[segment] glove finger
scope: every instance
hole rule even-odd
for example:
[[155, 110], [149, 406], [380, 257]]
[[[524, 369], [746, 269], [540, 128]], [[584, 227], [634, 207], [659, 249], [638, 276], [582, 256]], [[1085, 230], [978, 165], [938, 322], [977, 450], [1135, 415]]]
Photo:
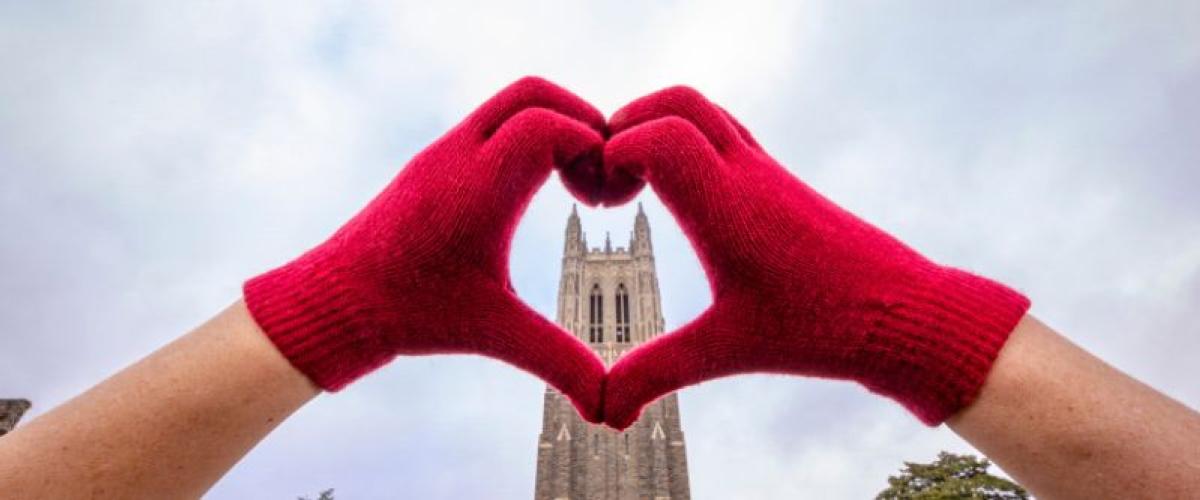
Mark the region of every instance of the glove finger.
[[547, 108], [530, 107], [521, 111], [505, 122], [485, 144], [481, 151], [482, 155], [497, 165], [497, 175], [495, 179], [497, 189], [511, 189], [513, 195], [520, 197], [532, 196], [541, 185], [554, 167], [588, 164], [599, 164], [604, 142], [603, 136], [585, 123]]
[[601, 402], [605, 372], [604, 362], [581, 341], [528, 306], [509, 290], [508, 289], [481, 313], [477, 343], [472, 349], [475, 353], [501, 360], [536, 376], [567, 397], [582, 417], [589, 422], [599, 423], [603, 421]]
[[727, 118], [727, 114], [718, 106], [710, 101], [699, 92], [692, 88], [684, 86], [675, 86], [647, 95], [628, 104], [616, 112], [609, 121], [610, 130], [616, 134], [641, 124], [670, 116], [677, 116], [694, 124], [703, 134], [719, 153], [724, 153], [749, 146], [742, 138], [734, 124]]
[[590, 104], [574, 94], [555, 84], [542, 78], [530, 76], [518, 80], [499, 92], [474, 111], [464, 122], [484, 139], [489, 138], [513, 117], [528, 108], [546, 108], [584, 123], [596, 131], [603, 133], [606, 127], [603, 114]]
[[754, 149], [763, 152], [763, 149], [746, 127], [729, 112], [724, 108], [718, 105], [717, 107], [719, 108], [729, 122], [733, 125], [742, 141]]
[[679, 117], [668, 116], [630, 128], [612, 137], [605, 146], [604, 167], [624, 171], [647, 181], [684, 230], [705, 267], [714, 290], [719, 287], [723, 259], [741, 229], [728, 226], [736, 221], [727, 212], [742, 201], [737, 199], [741, 173], [729, 167], [695, 125]]
[[[635, 348], [623, 356], [611, 367], [606, 381], [603, 399], [605, 423], [618, 430], [624, 430], [636, 422], [645, 407], [659, 398], [682, 388], [708, 380], [736, 373], [737, 367], [728, 364], [729, 357], [724, 354], [726, 343], [722, 339], [732, 338], [732, 333], [721, 326], [723, 322], [711, 308], [691, 322], [674, 331], [660, 336]], [[736, 350], [738, 346], [734, 345], [729, 347]]]

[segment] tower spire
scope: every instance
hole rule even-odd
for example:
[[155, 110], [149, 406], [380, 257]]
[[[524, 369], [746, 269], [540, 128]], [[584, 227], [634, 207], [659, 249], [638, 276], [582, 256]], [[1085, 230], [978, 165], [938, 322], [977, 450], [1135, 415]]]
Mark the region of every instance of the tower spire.
[[573, 202], [571, 212], [568, 218], [565, 231], [564, 248], [564, 256], [574, 256], [581, 255], [584, 251], [586, 247], [586, 241], [582, 233], [580, 219], [577, 212], [576, 206]]
[[635, 217], [633, 235], [630, 245], [632, 253], [640, 255], [649, 255], [652, 251], [652, 247], [650, 241], [650, 232], [648, 219], [645, 213], [641, 202], [639, 200], [637, 213]]

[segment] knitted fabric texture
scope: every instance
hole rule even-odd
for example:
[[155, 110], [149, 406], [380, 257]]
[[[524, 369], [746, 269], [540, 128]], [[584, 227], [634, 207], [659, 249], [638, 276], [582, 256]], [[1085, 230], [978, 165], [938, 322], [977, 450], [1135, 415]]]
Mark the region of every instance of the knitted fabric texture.
[[511, 237], [530, 199], [556, 166], [599, 173], [597, 163], [603, 146], [604, 116], [581, 99], [544, 80], [528, 77], [507, 87], [413, 159], [378, 196], [326, 241], [290, 263], [245, 282], [244, 299], [256, 322], [287, 359], [318, 386], [334, 392], [400, 354], [469, 353], [497, 358], [538, 376], [568, 396], [585, 419], [599, 422], [604, 363], [580, 341], [527, 306], [515, 294], [509, 282], [508, 262]]
[[713, 304], [694, 320], [631, 351], [610, 368], [603, 400], [606, 423], [621, 430], [634, 423], [644, 405], [676, 389], [719, 377], [752, 372], [792, 374], [854, 380], [901, 403], [928, 425], [938, 424], [973, 401], [1006, 339], [1030, 305], [1024, 296], [994, 281], [931, 262], [897, 240], [827, 200], [775, 162], [734, 118], [693, 90], [677, 86], [631, 102], [612, 117], [603, 162], [609, 179], [621, 176], [644, 178], [677, 220], [697, 252], [711, 286]]

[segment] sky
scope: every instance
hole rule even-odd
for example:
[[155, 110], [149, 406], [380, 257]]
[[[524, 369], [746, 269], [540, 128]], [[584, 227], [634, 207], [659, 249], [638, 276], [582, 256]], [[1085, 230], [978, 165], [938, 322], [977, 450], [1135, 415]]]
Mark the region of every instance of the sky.
[[[1200, 39], [1195, 34], [1200, 8], [1196, 2], [939, 2], [773, 1], [255, 2], [0, 2], [0, 397], [29, 397], [36, 416], [184, 333], [239, 297], [242, 280], [283, 263], [324, 239], [382, 188], [410, 158], [504, 85], [526, 74], [549, 77], [610, 113], [640, 95], [674, 84], [690, 84], [733, 112], [775, 158], [815, 189], [940, 262], [972, 270], [1011, 285], [1032, 297], [1034, 314], [1091, 352], [1193, 408], [1200, 407], [1200, 323], [1193, 318], [1200, 298]], [[471, 356], [403, 357], [340, 393], [323, 395], [285, 422], [218, 483], [206, 498], [293, 498], [336, 487], [338, 498], [532, 498], [543, 383], [497, 361]], [[679, 396], [694, 499], [870, 498], [907, 461], [931, 461], [939, 450], [974, 451], [946, 428], [926, 428], [898, 405], [847, 382], [760, 375], [723, 379], [683, 390]], [[564, 225], [572, 200], [553, 176], [530, 205], [512, 245], [512, 279], [521, 298], [553, 318]], [[709, 305], [707, 285], [692, 248], [652, 191], [639, 195], [650, 220], [668, 329], [683, 324]], [[610, 210], [579, 210], [590, 241], [600, 241], [607, 230], [623, 246], [636, 210], [632, 204]]]

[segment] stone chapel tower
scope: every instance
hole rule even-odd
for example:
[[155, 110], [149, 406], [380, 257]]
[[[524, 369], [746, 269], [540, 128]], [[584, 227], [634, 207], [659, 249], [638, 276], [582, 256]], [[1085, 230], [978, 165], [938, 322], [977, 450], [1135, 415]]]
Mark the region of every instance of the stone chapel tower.
[[[536, 500], [690, 500], [684, 439], [679, 417], [677, 395], [671, 394], [651, 404], [636, 423], [623, 433], [583, 421], [568, 400], [554, 389], [547, 387], [544, 398], [543, 428], [539, 438], [535, 495]], [[556, 322], [592, 347], [609, 365], [627, 350], [663, 332], [664, 323], [647, 218], [639, 204], [629, 248], [613, 248], [607, 235], [603, 248], [589, 248], [574, 206], [567, 222]]]

